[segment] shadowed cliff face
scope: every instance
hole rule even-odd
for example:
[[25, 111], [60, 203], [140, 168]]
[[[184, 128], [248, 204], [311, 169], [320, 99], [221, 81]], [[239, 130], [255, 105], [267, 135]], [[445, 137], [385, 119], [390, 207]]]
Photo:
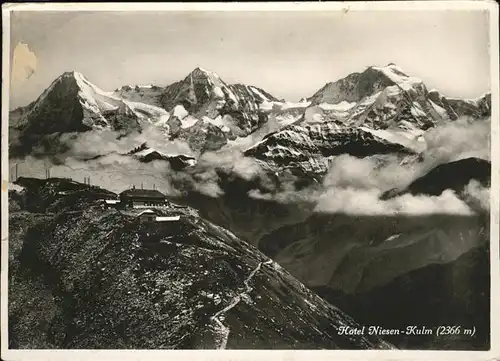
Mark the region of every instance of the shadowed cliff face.
[[[45, 181], [25, 179], [21, 182], [25, 190], [16, 196], [12, 194], [13, 202], [9, 225], [11, 229], [10, 247], [11, 253], [9, 280], [9, 343], [12, 348], [290, 348], [334, 348], [350, 349], [387, 348], [391, 346], [375, 336], [341, 336], [337, 330], [340, 325], [358, 326], [354, 320], [313, 293], [277, 264], [252, 247], [224, 229], [200, 218], [190, 208], [175, 208], [181, 220], [173, 222], [143, 222], [131, 211], [126, 212], [108, 208], [100, 198], [110, 198], [113, 194], [104, 191], [97, 197], [97, 190], [62, 179]], [[37, 196], [41, 205], [33, 212], [32, 204]], [[162, 215], [168, 215], [172, 211], [164, 210]]]

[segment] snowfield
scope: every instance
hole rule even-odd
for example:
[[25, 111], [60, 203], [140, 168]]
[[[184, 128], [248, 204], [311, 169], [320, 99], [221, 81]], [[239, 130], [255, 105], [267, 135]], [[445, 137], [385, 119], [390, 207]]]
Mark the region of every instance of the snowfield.
[[421, 80], [417, 78], [411, 77], [405, 74], [402, 69], [395, 65], [391, 64], [385, 67], [373, 67], [373, 69], [380, 71], [399, 86], [404, 90], [408, 91], [414, 88], [414, 86], [418, 84], [422, 84]]

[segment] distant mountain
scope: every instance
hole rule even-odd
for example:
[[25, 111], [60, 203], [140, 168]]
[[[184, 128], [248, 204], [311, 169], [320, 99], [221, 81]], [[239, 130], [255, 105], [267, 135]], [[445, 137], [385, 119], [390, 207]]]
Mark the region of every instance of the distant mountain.
[[184, 169], [184, 168], [192, 166], [196, 164], [196, 158], [186, 155], [182, 154], [174, 155], [168, 155], [147, 146], [147, 144], [143, 143], [138, 147], [129, 152], [128, 155], [131, 155], [140, 161], [146, 163], [153, 161], [159, 160], [163, 160], [169, 162], [172, 168], [176, 170]]
[[[325, 287], [350, 295], [362, 294], [378, 289], [411, 272], [437, 264], [449, 264], [475, 247], [487, 244], [489, 224], [482, 215], [463, 216], [447, 214], [399, 215], [380, 215], [314, 214], [306, 220], [293, 224], [283, 226], [262, 237], [258, 244], [259, 249], [275, 260], [296, 277], [310, 287]], [[439, 291], [429, 287], [427, 295], [421, 295], [421, 299], [434, 297]]]
[[[184, 79], [166, 87], [160, 98], [161, 106], [173, 114], [168, 123], [175, 137], [186, 138], [199, 150], [205, 150], [196, 145], [196, 139], [203, 135], [199, 132], [206, 132], [212, 135], [212, 141], [207, 141], [208, 149], [212, 150], [217, 149], [226, 144], [225, 140], [240, 137], [244, 137], [253, 132], [266, 123], [268, 118], [265, 112], [261, 110], [261, 105], [278, 100], [263, 89], [252, 86], [239, 84], [233, 85], [226, 84], [216, 73], [200, 68], [196, 68]], [[183, 130], [195, 127], [193, 132]]]
[[29, 152], [34, 143], [39, 142], [41, 135], [108, 129], [116, 131], [119, 136], [141, 131], [146, 126], [154, 125], [165, 134], [165, 139], [185, 139], [195, 152], [202, 152], [209, 150], [216, 150], [227, 144], [227, 140], [246, 136], [267, 122], [267, 113], [261, 110], [261, 105], [276, 101], [272, 95], [260, 88], [239, 84], [229, 86], [216, 74], [198, 67], [183, 80], [166, 87], [147, 85], [124, 86], [112, 92], [103, 91], [78, 72], [66, 72], [55, 80], [42, 94], [37, 100], [26, 107], [16, 109], [10, 113], [10, 126], [17, 141], [17, 132], [24, 148]]
[[[152, 105], [126, 100], [117, 96], [111, 92], [106, 92], [92, 83], [80, 73], [74, 71], [65, 73], [55, 79], [52, 83], [40, 96], [37, 100], [25, 107], [11, 111], [9, 124], [12, 135], [9, 139], [12, 149], [12, 154], [30, 154], [34, 148], [43, 144], [46, 149], [49, 144], [56, 144], [59, 140], [54, 136], [64, 133], [78, 133], [105, 129], [115, 131], [118, 137], [135, 132], [141, 132], [144, 127], [151, 124], [156, 125], [163, 131], [162, 125], [169, 115], [164, 109]], [[49, 153], [54, 150], [47, 149]]]
[[491, 183], [491, 162], [478, 158], [468, 158], [438, 165], [426, 174], [413, 181], [412, 183], [402, 190], [393, 189], [386, 192], [382, 195], [383, 200], [406, 194], [439, 196], [444, 191], [448, 189], [460, 193], [471, 180], [475, 180], [484, 187], [490, 187]]
[[433, 103], [445, 110], [447, 115], [451, 120], [455, 120], [459, 117], [467, 116], [474, 118], [479, 118], [486, 117], [491, 115], [491, 93], [489, 92], [475, 99], [468, 99], [448, 98], [442, 95], [436, 90], [431, 90], [429, 93], [429, 97]]
[[[257, 87], [240, 84], [232, 85], [228, 85], [222, 80], [218, 74], [199, 67], [195, 69], [184, 79], [166, 87], [161, 97], [161, 103], [164, 108], [171, 111], [176, 105], [181, 105], [191, 114], [199, 118], [206, 116], [211, 119], [215, 119], [219, 116], [228, 115], [235, 118], [236, 124], [243, 130], [251, 131], [252, 126], [257, 125], [258, 118], [256, 116], [259, 111], [259, 104], [271, 101], [277, 101], [277, 99], [265, 91]], [[246, 124], [246, 122], [254, 120], [256, 124]], [[238, 121], [245, 122], [239, 125]]]
[[164, 87], [162, 87], [149, 84], [151, 85], [126, 85], [119, 88], [115, 90], [113, 94], [118, 97], [131, 101], [144, 103], [155, 106], [161, 107], [160, 99], [161, 95], [164, 91]]
[[[408, 75], [400, 68], [394, 64], [390, 64], [384, 67], [371, 66], [361, 73], [353, 73], [342, 79], [327, 84], [307, 100], [313, 105], [317, 105], [324, 110], [326, 117], [340, 118], [350, 125], [364, 125], [378, 129], [390, 128], [394, 126], [409, 130], [424, 130], [446, 120], [454, 120], [460, 116], [484, 117], [490, 114], [491, 93], [487, 93], [481, 97], [473, 100], [449, 98], [445, 97], [435, 90], [428, 91], [422, 80]], [[339, 107], [343, 104], [344, 114], [339, 114]]]
[[389, 142], [361, 128], [347, 128], [335, 122], [327, 122], [313, 125], [308, 124], [287, 126], [284, 130], [269, 134], [260, 142], [254, 146], [246, 150], [244, 154], [266, 162], [274, 164], [277, 168], [291, 166], [311, 175], [318, 174], [324, 174], [328, 169], [328, 158], [334, 156], [345, 154], [362, 157], [378, 154], [396, 153], [407, 154], [413, 154], [412, 150], [398, 144]]
[[110, 129], [125, 133], [141, 129], [140, 120], [145, 119], [155, 119], [167, 114], [163, 109], [141, 103], [129, 102], [110, 93], [102, 90], [90, 82], [81, 74], [77, 72], [66, 72], [56, 79], [41, 95], [37, 100], [29, 105], [23, 112], [15, 127], [29, 134], [43, 134], [87, 131], [94, 129]]
[[[358, 102], [364, 98], [380, 91], [389, 86], [394, 85], [394, 82], [379, 69], [374, 67], [370, 67], [361, 73], [353, 73], [342, 79], [332, 82], [327, 83], [313, 95], [306, 99], [314, 105], [323, 103], [336, 104], [345, 101], [349, 103]], [[392, 64], [387, 67], [393, 67]]]
[[[464, 100], [447, 98], [434, 91], [429, 92], [422, 80], [406, 75], [402, 69], [392, 63], [384, 67], [370, 67], [361, 73], [353, 73], [342, 79], [328, 83], [305, 101], [288, 108], [296, 110], [295, 117], [287, 112], [287, 107], [275, 103], [273, 113], [281, 121], [282, 127], [276, 132], [271, 134], [247, 151], [246, 153], [279, 168], [290, 167], [302, 170], [309, 168], [308, 164], [325, 164], [325, 153], [318, 157], [319, 153], [311, 144], [322, 144], [329, 154], [349, 154], [361, 157], [372, 154], [394, 152], [420, 153], [426, 146], [422, 136], [429, 129], [464, 116], [474, 119], [482, 119], [490, 116], [491, 93], [474, 100]], [[325, 166], [313, 167], [320, 173], [325, 171]], [[336, 141], [331, 142], [333, 133]]]

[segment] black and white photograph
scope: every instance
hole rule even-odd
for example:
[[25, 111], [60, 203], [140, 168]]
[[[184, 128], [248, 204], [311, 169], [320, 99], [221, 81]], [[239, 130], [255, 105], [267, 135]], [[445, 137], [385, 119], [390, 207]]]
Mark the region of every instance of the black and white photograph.
[[2, 139], [2, 350], [226, 350], [491, 351], [495, 342], [494, 320], [498, 289], [498, 211], [498, 170], [498, 125], [498, 35], [493, 39], [492, 23], [498, 21], [497, 4], [474, 1], [477, 7], [446, 7], [375, 9], [350, 2], [316, 9], [293, 3], [241, 10], [236, 4], [172, 9], [100, 10], [98, 4], [82, 8], [4, 7], [4, 47]]

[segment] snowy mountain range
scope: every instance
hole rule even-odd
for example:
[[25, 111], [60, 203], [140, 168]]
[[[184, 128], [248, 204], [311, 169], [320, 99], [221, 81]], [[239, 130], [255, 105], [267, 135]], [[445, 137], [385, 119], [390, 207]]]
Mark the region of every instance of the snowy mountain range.
[[396, 65], [390, 64], [384, 67], [370, 67], [361, 73], [353, 73], [342, 79], [328, 83], [314, 94], [298, 103], [282, 101], [259, 87], [240, 84], [226, 84], [217, 74], [198, 67], [182, 80], [165, 87], [151, 85], [139, 86], [125, 86], [112, 92], [103, 91], [78, 72], [67, 72], [58, 77], [31, 105], [11, 111], [10, 126], [20, 132], [24, 143], [32, 144], [34, 138], [48, 134], [110, 129], [123, 136], [152, 125], [165, 134], [165, 140], [180, 139], [186, 141], [195, 153], [218, 150], [232, 140], [243, 138], [272, 123], [274, 132], [247, 150], [246, 154], [274, 163], [285, 164], [292, 160], [312, 164], [320, 162], [319, 158], [342, 153], [356, 154], [365, 152], [386, 153], [397, 149], [407, 152], [417, 152], [422, 146], [421, 135], [428, 129], [461, 116], [484, 117], [490, 113], [491, 93], [470, 101], [445, 97], [435, 90], [429, 91], [421, 80], [407, 75]]

